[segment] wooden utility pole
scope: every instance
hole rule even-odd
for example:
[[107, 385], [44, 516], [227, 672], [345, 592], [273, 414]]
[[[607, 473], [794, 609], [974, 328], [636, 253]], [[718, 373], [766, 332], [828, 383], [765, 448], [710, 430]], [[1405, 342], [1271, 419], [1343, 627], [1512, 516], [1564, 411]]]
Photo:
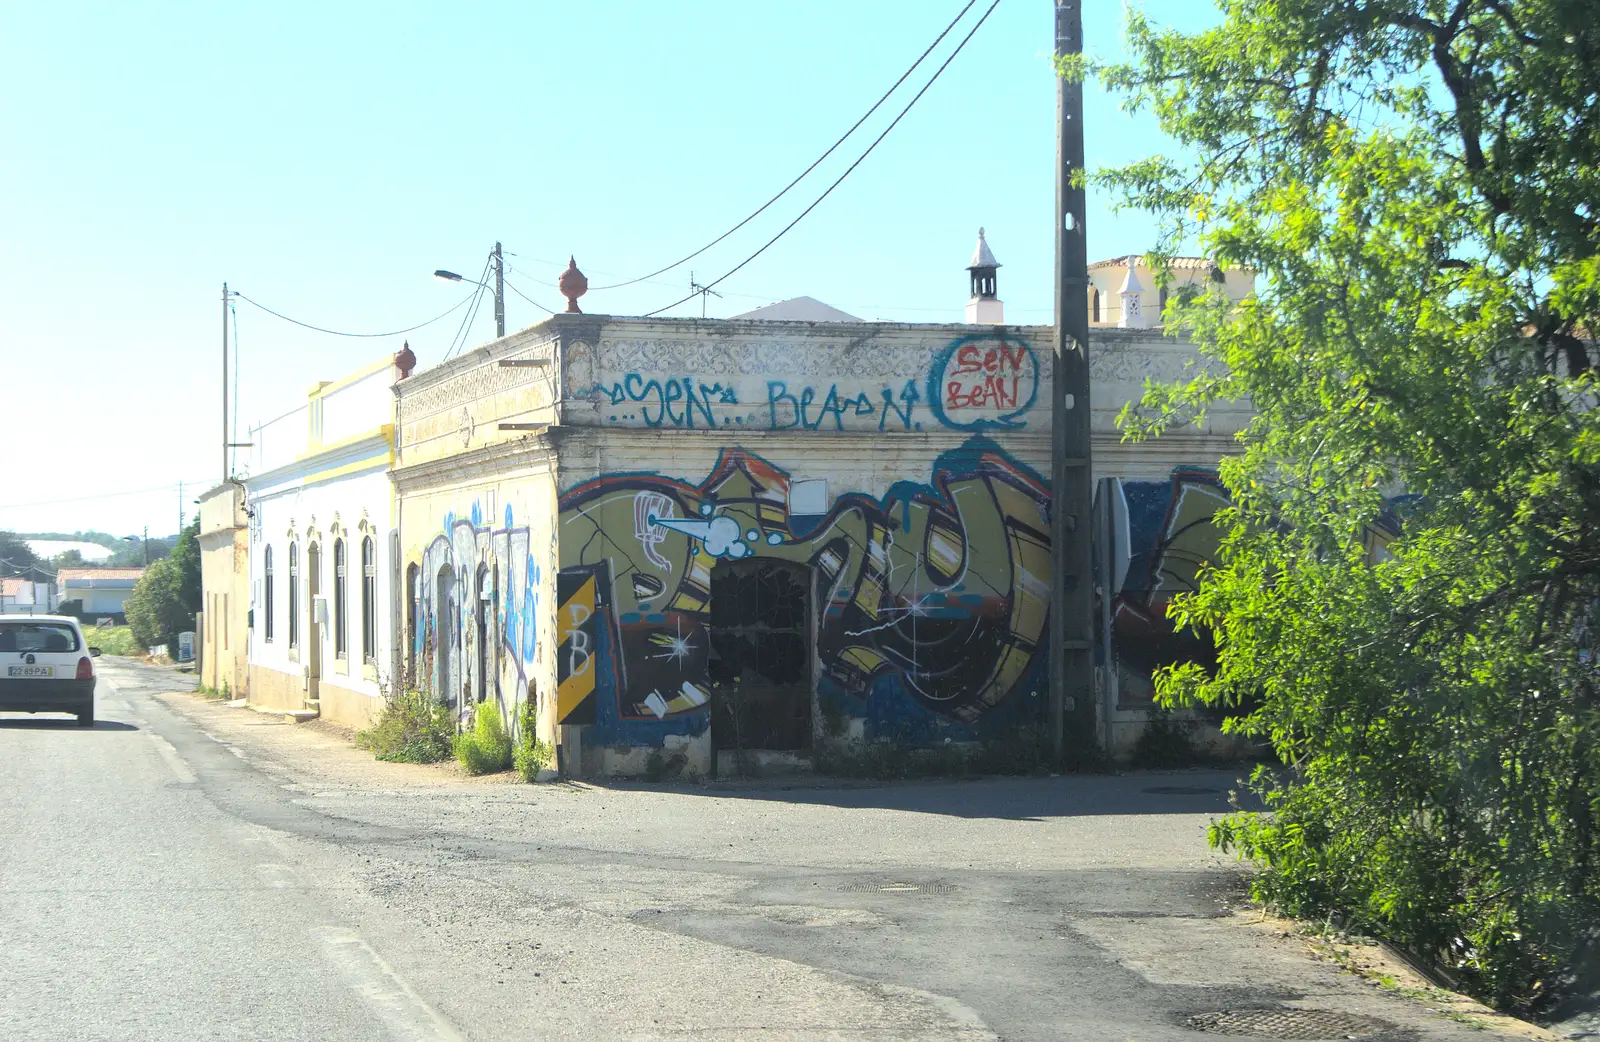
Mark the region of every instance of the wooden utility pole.
[[[1085, 218], [1083, 103], [1083, 78], [1073, 69], [1058, 78], [1056, 267], [1057, 277], [1053, 363], [1052, 430], [1052, 600], [1050, 612], [1050, 723], [1056, 760], [1065, 756], [1069, 729], [1074, 749], [1081, 752], [1094, 744], [1094, 594], [1092, 576], [1092, 507], [1093, 503]], [[1058, 60], [1082, 56], [1082, 0], [1055, 0], [1055, 54]]]
[[222, 460], [222, 479], [225, 483], [231, 476], [229, 456], [230, 451], [228, 385], [228, 316], [229, 294], [227, 283], [224, 281], [222, 288], [222, 422], [221, 430]]

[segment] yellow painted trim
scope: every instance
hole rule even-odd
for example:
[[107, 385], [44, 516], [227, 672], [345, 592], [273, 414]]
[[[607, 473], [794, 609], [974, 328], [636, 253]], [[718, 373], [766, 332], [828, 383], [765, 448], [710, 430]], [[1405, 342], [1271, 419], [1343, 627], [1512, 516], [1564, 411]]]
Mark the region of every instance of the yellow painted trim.
[[301, 482], [307, 485], [332, 479], [363, 471], [377, 469], [393, 465], [391, 460], [375, 455], [352, 463], [315, 472], [304, 477]]
[[363, 441], [381, 437], [385, 440], [391, 460], [394, 454], [394, 425], [390, 422], [330, 444], [318, 444], [295, 459], [299, 462], [318, 456], [337, 452]]
[[360, 369], [332, 381], [321, 382], [313, 387], [307, 395], [311, 398], [322, 397], [349, 386], [394, 364], [393, 356], [387, 356]]

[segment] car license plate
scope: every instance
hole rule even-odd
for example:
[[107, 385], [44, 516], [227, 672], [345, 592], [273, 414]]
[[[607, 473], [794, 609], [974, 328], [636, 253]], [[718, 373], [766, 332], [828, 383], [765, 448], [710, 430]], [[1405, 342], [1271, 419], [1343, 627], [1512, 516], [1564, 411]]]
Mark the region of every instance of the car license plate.
[[48, 666], [33, 665], [13, 666], [7, 668], [7, 677], [50, 677], [52, 673], [52, 667]]

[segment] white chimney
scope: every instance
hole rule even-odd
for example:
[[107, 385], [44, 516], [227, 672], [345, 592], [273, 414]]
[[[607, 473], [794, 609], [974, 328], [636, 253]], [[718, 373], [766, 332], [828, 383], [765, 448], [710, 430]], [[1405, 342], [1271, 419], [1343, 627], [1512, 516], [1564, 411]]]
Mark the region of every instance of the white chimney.
[[1136, 274], [1137, 256], [1130, 255], [1127, 259], [1127, 272], [1119, 291], [1121, 303], [1121, 313], [1117, 325], [1122, 328], [1147, 328], [1148, 324], [1142, 308], [1141, 297], [1143, 288]]
[[976, 247], [968, 268], [971, 284], [971, 296], [966, 308], [966, 323], [972, 324], [1004, 325], [1003, 302], [997, 297], [997, 269], [1000, 265], [996, 260], [985, 239], [984, 229], [980, 228]]

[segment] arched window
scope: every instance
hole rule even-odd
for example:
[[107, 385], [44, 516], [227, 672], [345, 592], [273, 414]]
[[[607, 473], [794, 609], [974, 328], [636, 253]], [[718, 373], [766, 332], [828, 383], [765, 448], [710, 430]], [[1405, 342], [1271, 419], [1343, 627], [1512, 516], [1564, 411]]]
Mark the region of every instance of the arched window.
[[334, 545], [334, 610], [335, 648], [336, 658], [347, 658], [347, 621], [346, 602], [347, 576], [345, 544], [343, 539], [336, 539]]
[[1100, 292], [1096, 287], [1091, 290], [1091, 317], [1092, 321], [1097, 323], [1101, 321], [1101, 303]]
[[363, 637], [362, 650], [364, 663], [376, 664], [376, 598], [375, 593], [376, 573], [374, 541], [371, 536], [366, 536], [362, 542], [362, 573], [361, 604], [363, 623], [362, 633]]
[[274, 640], [274, 589], [275, 588], [272, 547], [269, 545], [264, 548], [264, 582], [263, 586], [264, 638], [267, 643]]
[[291, 541], [289, 545], [288, 606], [288, 643], [290, 648], [297, 648], [299, 643], [299, 618], [298, 614], [299, 596], [299, 564], [297, 543]]
[[419, 585], [419, 565], [412, 564], [407, 568], [406, 585], [406, 598], [407, 675], [406, 680], [407, 684], [415, 684], [417, 633], [417, 618], [420, 594]]

